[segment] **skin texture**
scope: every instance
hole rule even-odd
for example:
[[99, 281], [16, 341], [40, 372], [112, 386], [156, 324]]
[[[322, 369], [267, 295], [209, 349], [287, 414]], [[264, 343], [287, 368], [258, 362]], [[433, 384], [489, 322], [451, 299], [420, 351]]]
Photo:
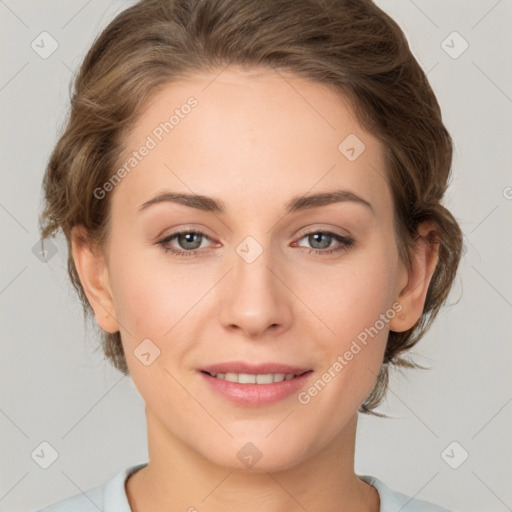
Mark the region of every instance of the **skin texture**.
[[[380, 510], [377, 490], [358, 479], [354, 472], [354, 450], [358, 408], [372, 388], [381, 365], [389, 329], [404, 332], [420, 318], [429, 282], [437, 261], [437, 252], [419, 240], [410, 272], [399, 260], [393, 229], [393, 202], [386, 178], [381, 142], [360, 127], [346, 98], [326, 86], [274, 70], [229, 68], [220, 73], [199, 75], [167, 85], [151, 99], [126, 141], [127, 155], [141, 146], [155, 128], [193, 95], [199, 103], [115, 188], [111, 193], [112, 221], [109, 240], [104, 253], [74, 237], [73, 253], [80, 277], [100, 327], [109, 332], [120, 330], [131, 376], [146, 404], [150, 464], [127, 479], [126, 490], [134, 512], [181, 510], [220, 511], [232, 510], [261, 511]], [[298, 402], [296, 394], [266, 407], [237, 406], [209, 389], [197, 368], [226, 361], [278, 362], [312, 369], [315, 381], [348, 349], [355, 338], [397, 302], [403, 307], [307, 406]], [[165, 190], [215, 196], [225, 204], [225, 214], [211, 213], [167, 201], [137, 212], [138, 206]], [[374, 211], [354, 202], [340, 202], [285, 214], [285, 205], [293, 196], [348, 189], [372, 204]], [[178, 258], [155, 242], [184, 228], [203, 231], [207, 237], [197, 239], [197, 257]], [[147, 367], [133, 353], [143, 339], [149, 339], [161, 350], [160, 356]], [[337, 147], [351, 133], [365, 143], [365, 150], [352, 162]], [[260, 257], [248, 264], [235, 250], [248, 235], [254, 238], [262, 249]], [[244, 467], [236, 453], [249, 441], [263, 454], [252, 468]], [[320, 230], [354, 238], [354, 244], [344, 250], [339, 242], [305, 236]], [[167, 245], [186, 252], [186, 240], [176, 237]], [[325, 250], [342, 247], [329, 255], [315, 254], [311, 249]], [[426, 223], [418, 231], [425, 235], [435, 227]]]

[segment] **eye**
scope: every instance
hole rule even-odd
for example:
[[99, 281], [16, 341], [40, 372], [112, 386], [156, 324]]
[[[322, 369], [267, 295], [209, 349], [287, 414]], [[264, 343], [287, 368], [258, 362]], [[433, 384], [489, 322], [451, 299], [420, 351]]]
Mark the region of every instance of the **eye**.
[[[199, 255], [198, 249], [201, 249], [203, 239], [211, 240], [205, 233], [200, 231], [184, 230], [172, 234], [158, 241], [157, 244], [161, 246], [166, 253], [171, 253], [179, 257], [190, 257]], [[170, 243], [174, 239], [183, 250], [181, 250]]]
[[[166, 253], [170, 253], [178, 257], [192, 257], [201, 255], [203, 249], [205, 248], [202, 243], [205, 240], [212, 241], [203, 231], [191, 230], [183, 230], [167, 236], [157, 242], [163, 249]], [[291, 246], [297, 246], [307, 250], [307, 252], [322, 255], [328, 255], [337, 252], [348, 250], [355, 242], [353, 238], [326, 231], [312, 231], [302, 236], [300, 240], [306, 239], [311, 246], [308, 248], [296, 243]], [[171, 242], [176, 241], [178, 247]], [[332, 246], [333, 241], [336, 245]]]
[[[353, 238], [326, 231], [313, 231], [304, 235], [300, 240], [307, 239], [308, 243], [313, 247], [307, 248], [309, 253], [312, 252], [316, 254], [325, 255], [331, 254], [335, 252], [344, 251], [348, 250], [355, 242]], [[332, 247], [331, 242], [338, 242], [337, 246]], [[299, 247], [303, 247], [300, 244]]]

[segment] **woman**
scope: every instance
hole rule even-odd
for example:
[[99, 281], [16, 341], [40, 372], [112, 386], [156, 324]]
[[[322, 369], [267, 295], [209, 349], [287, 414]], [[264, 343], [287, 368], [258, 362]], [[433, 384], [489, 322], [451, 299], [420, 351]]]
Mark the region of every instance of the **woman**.
[[113, 511], [335, 510], [382, 511], [447, 509], [395, 492], [376, 477], [354, 473], [354, 451], [358, 412], [369, 414], [384, 400], [390, 366], [413, 366], [402, 356], [421, 339], [445, 301], [456, 274], [462, 247], [462, 233], [456, 221], [441, 203], [449, 177], [453, 147], [434, 94], [397, 24], [369, 0], [143, 0], [119, 14], [92, 45], [76, 79], [69, 121], [50, 159], [44, 180], [45, 208], [40, 219], [43, 239], [62, 229], [69, 245], [69, 275], [88, 314], [93, 313], [102, 330], [104, 354], [124, 375], [130, 375], [146, 404], [149, 462], [127, 468], [105, 485], [40, 510]]

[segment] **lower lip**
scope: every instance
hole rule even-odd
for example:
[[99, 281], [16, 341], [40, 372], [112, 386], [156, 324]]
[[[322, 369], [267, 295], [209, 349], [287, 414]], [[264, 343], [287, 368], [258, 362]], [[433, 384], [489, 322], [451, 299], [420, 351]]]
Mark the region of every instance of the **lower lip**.
[[276, 382], [269, 384], [242, 384], [217, 378], [205, 373], [200, 372], [201, 375], [211, 387], [216, 392], [238, 405], [259, 407], [273, 404], [299, 391], [314, 372], [310, 371], [292, 379]]

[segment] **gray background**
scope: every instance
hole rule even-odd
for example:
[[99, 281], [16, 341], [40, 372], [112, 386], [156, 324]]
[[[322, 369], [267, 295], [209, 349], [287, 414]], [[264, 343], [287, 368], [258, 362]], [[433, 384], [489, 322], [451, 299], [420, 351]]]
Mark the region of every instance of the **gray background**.
[[[395, 418], [388, 420], [361, 416], [357, 441], [356, 473], [375, 475], [391, 487], [408, 495], [440, 503], [461, 512], [502, 512], [512, 510], [512, 379], [511, 375], [512, 249], [511, 236], [512, 200], [512, 144], [511, 1], [380, 0], [376, 3], [393, 17], [404, 30], [437, 95], [445, 122], [455, 141], [453, 176], [445, 203], [463, 227], [467, 249], [447, 305], [428, 334], [411, 354], [417, 362], [433, 367], [430, 371], [418, 370], [392, 374], [387, 400], [379, 409]], [[0, 29], [2, 64], [0, 78], [1, 131], [0, 218], [2, 237], [0, 288], [1, 325], [0, 448], [0, 512], [27, 512], [106, 482], [121, 468], [147, 460], [144, 403], [131, 381], [103, 362], [93, 329], [86, 330], [79, 305], [65, 274], [66, 249], [62, 237], [55, 239], [56, 254], [45, 264], [32, 251], [38, 240], [37, 219], [43, 170], [65, 115], [68, 102], [68, 83], [96, 34], [120, 11], [132, 3], [126, 1], [0, 0]], [[42, 58], [30, 45], [46, 30], [60, 45], [49, 58]], [[58, 453], [58, 459], [46, 470], [31, 455], [46, 440]], [[462, 48], [462, 40], [448, 36], [456, 30], [470, 46], [460, 56], [453, 58]], [[465, 451], [470, 455], [461, 465]]]

